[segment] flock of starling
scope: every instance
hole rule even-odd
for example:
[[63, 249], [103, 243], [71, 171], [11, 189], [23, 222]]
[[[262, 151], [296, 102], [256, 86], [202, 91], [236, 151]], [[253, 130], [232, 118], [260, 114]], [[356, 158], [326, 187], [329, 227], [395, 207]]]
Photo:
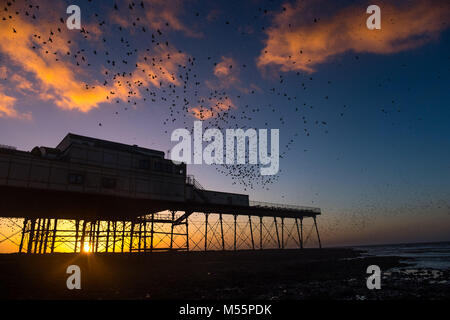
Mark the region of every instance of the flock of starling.
[[[148, 108], [156, 107], [165, 110], [166, 116], [161, 122], [168, 130], [176, 125], [192, 131], [192, 122], [197, 119], [204, 120], [204, 130], [211, 127], [223, 130], [230, 128], [251, 128], [254, 120], [265, 118], [264, 128], [285, 128], [292, 119], [292, 114], [296, 114], [295, 125], [296, 132], [289, 138], [283, 137], [286, 142], [280, 149], [280, 162], [286, 157], [298, 139], [310, 137], [315, 129], [327, 134], [329, 125], [327, 119], [315, 119], [307, 112], [321, 107], [307, 102], [303, 94], [315, 80], [314, 75], [296, 72], [296, 93], [289, 92], [293, 80], [280, 73], [275, 81], [270, 81], [267, 88], [251, 88], [244, 92], [225, 86], [210, 87], [201, 78], [201, 70], [212, 70], [222, 61], [220, 56], [195, 57], [176, 49], [169, 41], [168, 32], [163, 28], [151, 29], [146, 23], [142, 13], [146, 8], [146, 1], [119, 1], [110, 3], [109, 11], [83, 7], [83, 12], [90, 12], [96, 28], [101, 30], [100, 45], [92, 46], [92, 39], [96, 37], [91, 24], [79, 29], [80, 36], [76, 43], [78, 50], [63, 52], [55, 51], [51, 46], [62, 34], [75, 31], [67, 29], [65, 19], [63, 15], [51, 24], [46, 33], [33, 34], [33, 49], [45, 55], [52, 55], [56, 61], [71, 62], [74, 68], [80, 68], [85, 73], [103, 77], [97, 82], [106, 87], [114, 84], [115, 88], [125, 87], [128, 93], [127, 99], [115, 98], [116, 91], [111, 90], [105, 98], [118, 106], [113, 112], [119, 117], [121, 113], [133, 110], [139, 105]], [[218, 173], [231, 177], [233, 184], [240, 184], [246, 190], [258, 187], [269, 190], [270, 185], [277, 181], [280, 173], [274, 176], [260, 176], [259, 165], [216, 165]], [[0, 21], [13, 20], [18, 16], [36, 25], [45, 14], [39, 5], [32, 1], [11, 0], [6, 2], [0, 15]], [[283, 107], [272, 103], [253, 105], [249, 101], [254, 96], [262, 97], [266, 100], [277, 99], [284, 102]], [[176, 66], [176, 70], [170, 74], [166, 74], [167, 70], [164, 66], [174, 60], [173, 54], [181, 55], [186, 58]], [[126, 19], [129, 24], [127, 28], [109, 21], [109, 15], [113, 11]], [[230, 70], [237, 70], [244, 74], [248, 68], [246, 64], [236, 62], [227, 66]], [[349, 110], [349, 105], [335, 106], [338, 117], [343, 117]], [[235, 27], [226, 17], [222, 22], [225, 29]], [[259, 8], [255, 16], [268, 14], [268, 9]], [[11, 33], [21, 33], [21, 25], [14, 25]], [[82, 85], [87, 92], [96, 87], [84, 82]], [[325, 93], [322, 98], [324, 104], [329, 102], [331, 96]], [[332, 82], [328, 80], [323, 82], [324, 90], [332, 86]], [[202, 19], [200, 12], [192, 12], [193, 18]], [[67, 45], [75, 47], [75, 40], [66, 40]], [[104, 68], [100, 75], [97, 70], [99, 61]], [[138, 57], [144, 58], [145, 66], [139, 65]], [[168, 20], [164, 27], [170, 31], [170, 24]], [[392, 108], [388, 110], [383, 108], [382, 113], [392, 112]], [[315, 18], [313, 23], [320, 23], [320, 18]], [[140, 74], [139, 81], [134, 77], [136, 73]], [[107, 125], [101, 120], [99, 127]], [[153, 70], [146, 70], [149, 65]], [[94, 5], [88, 0], [87, 4]]]
[[[96, 76], [101, 85], [108, 87], [113, 85], [126, 88], [128, 95], [125, 100], [114, 97], [117, 92], [111, 91], [105, 99], [118, 106], [112, 112], [119, 117], [123, 112], [131, 112], [138, 106], [144, 108], [159, 108], [167, 114], [161, 121], [168, 133], [175, 125], [192, 131], [192, 122], [197, 119], [204, 120], [204, 129], [252, 128], [255, 122], [263, 119], [263, 128], [285, 128], [294, 120], [296, 132], [290, 137], [283, 137], [286, 142], [280, 149], [281, 163], [300, 139], [307, 139], [318, 130], [326, 134], [330, 132], [328, 119], [314, 117], [314, 111], [322, 106], [308, 102], [305, 94], [314, 83], [319, 81], [323, 89], [323, 104], [332, 104], [332, 95], [325, 93], [334, 83], [330, 80], [317, 80], [315, 75], [301, 72], [291, 72], [296, 76], [295, 85], [296, 90], [292, 93], [292, 77], [283, 73], [276, 75], [276, 81], [269, 81], [266, 87], [250, 88], [243, 92], [228, 86], [207, 86], [201, 70], [213, 70], [222, 60], [222, 56], [192, 56], [176, 48], [169, 42], [170, 22], [166, 22], [164, 27], [153, 29], [146, 24], [141, 12], [147, 8], [144, 1], [107, 1], [110, 12], [115, 12], [128, 21], [130, 26], [124, 27], [109, 21], [108, 11], [96, 12], [94, 8], [83, 8], [83, 17], [86, 18], [85, 9], [95, 13], [90, 17], [95, 21], [95, 28], [101, 29], [100, 45], [92, 48], [92, 40], [97, 36], [90, 28], [92, 24], [80, 29], [77, 40], [67, 40], [67, 45], [80, 48], [62, 53], [52, 49], [52, 44], [59, 38], [66, 39], [63, 35], [75, 31], [67, 29], [64, 12], [50, 24], [45, 33], [36, 32], [33, 36], [33, 49], [44, 55], [52, 56], [55, 61], [70, 62], [73, 67]], [[215, 165], [217, 172], [230, 178], [233, 184], [241, 185], [245, 190], [260, 188], [268, 191], [283, 173], [283, 165], [276, 176], [260, 176], [260, 165]], [[15, 21], [16, 16], [35, 25], [47, 14], [38, 1], [8, 0], [0, 8], [0, 29], [4, 21]], [[386, 116], [403, 112], [397, 100], [391, 100], [378, 110]], [[351, 222], [362, 228], [370, 219], [370, 215], [359, 212], [349, 212]], [[175, 53], [186, 57], [171, 74], [166, 75], [165, 64], [173, 62]], [[238, 70], [242, 74], [250, 71], [249, 63], [234, 63], [227, 66], [231, 72]], [[350, 104], [334, 105], [337, 118], [345, 116], [352, 109]], [[391, 85], [392, 79], [388, 75], [377, 82], [381, 88]], [[341, 215], [328, 225], [329, 232], [335, 231], [342, 217]], [[359, 207], [369, 212], [378, 204], [368, 205], [365, 198]], [[231, 19], [223, 18], [223, 28], [236, 28]], [[152, 70], [144, 69], [136, 62], [142, 56], [147, 66], [152, 66]], [[255, 105], [250, 102], [255, 95], [268, 103]], [[21, 24], [11, 27], [11, 34], [22, 33]], [[255, 17], [268, 14], [269, 10], [258, 7]], [[146, 81], [134, 80], [135, 71], [142, 71], [141, 77], [146, 77]], [[81, 83], [86, 92], [96, 87], [88, 83]], [[12, 221], [8, 227], [21, 229], [17, 221]], [[190, 12], [195, 19], [205, 18], [198, 12]], [[275, 99], [285, 102], [282, 106], [271, 103]], [[358, 64], [361, 57], [355, 55], [353, 61]], [[97, 70], [99, 63], [104, 67], [100, 74]], [[427, 204], [422, 209], [427, 210], [435, 204]], [[102, 120], [97, 126], [102, 127], [106, 125]], [[320, 18], [314, 18], [314, 23], [320, 23]], [[263, 32], [267, 27], [263, 26], [259, 29]], [[173, 53], [160, 54], [166, 50]], [[104, 36], [112, 32], [113, 37]], [[304, 153], [310, 151], [302, 148]]]

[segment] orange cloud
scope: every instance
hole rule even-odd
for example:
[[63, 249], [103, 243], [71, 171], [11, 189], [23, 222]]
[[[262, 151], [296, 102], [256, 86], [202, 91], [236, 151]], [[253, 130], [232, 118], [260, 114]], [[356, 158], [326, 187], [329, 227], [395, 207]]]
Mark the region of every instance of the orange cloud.
[[[53, 100], [55, 104], [64, 109], [76, 109], [82, 111], [87, 111], [98, 106], [99, 103], [106, 101], [106, 97], [111, 88], [103, 88], [99, 86], [88, 90], [84, 88], [81, 81], [77, 79], [77, 75], [72, 64], [64, 61], [56, 61], [55, 55], [51, 54], [54, 52], [66, 54], [65, 53], [72, 50], [68, 43], [69, 37], [63, 33], [52, 38], [52, 42], [48, 42], [45, 48], [50, 54], [46, 54], [39, 46], [40, 44], [33, 35], [38, 34], [47, 34], [52, 28], [45, 23], [41, 24], [37, 27], [25, 21], [18, 17], [13, 17], [15, 18], [5, 22], [0, 31], [0, 52], [5, 55], [17, 66], [34, 77], [39, 85], [40, 98], [44, 99]], [[25, 82], [21, 85], [26, 86]]]
[[340, 54], [347, 52], [354, 52], [384, 54], [390, 54], [418, 47], [437, 37], [440, 31], [448, 27], [448, 18], [450, 14], [450, 2], [434, 0], [435, 1], [416, 0], [410, 1], [409, 5], [396, 6], [389, 2], [380, 1], [376, 4], [381, 7], [381, 30], [367, 30], [366, 21], [369, 16], [365, 11], [369, 3], [362, 5], [348, 7], [340, 10], [329, 16], [314, 22], [315, 16], [322, 16], [313, 14], [320, 7], [321, 1], [299, 1], [293, 4], [287, 3], [283, 5], [284, 10], [274, 17], [273, 24], [266, 32], [268, 37], [265, 42], [265, 46], [257, 60], [257, 65], [261, 68], [272, 66], [276, 67], [283, 71], [299, 71], [314, 72], [317, 65], [326, 62]]
[[15, 106], [16, 98], [9, 96], [4, 93], [2, 88], [0, 86], [0, 118], [13, 118], [20, 119], [31, 120], [31, 113], [19, 113], [15, 108]]
[[[219, 78], [227, 77], [232, 76], [232, 72], [233, 64], [235, 64], [234, 60], [231, 58], [222, 56], [222, 61], [215, 66], [214, 71], [214, 75]], [[236, 69], [236, 64], [235, 66], [235, 71]]]
[[0, 79], [6, 79], [7, 77], [8, 69], [4, 66], [0, 66]]
[[[138, 66], [127, 79], [121, 82], [119, 78], [107, 85], [90, 77], [86, 70], [76, 66], [71, 62], [62, 58], [57, 61], [56, 57], [64, 56], [68, 52], [76, 51], [72, 35], [77, 36], [76, 32], [62, 32], [52, 37], [52, 41], [47, 41], [45, 49], [41, 48], [42, 40], [38, 40], [35, 35], [44, 35], [56, 27], [47, 22], [34, 25], [16, 16], [12, 19], [2, 22], [2, 28], [0, 28], [0, 53], [6, 56], [15, 66], [19, 67], [22, 73], [27, 75], [27, 79], [17, 75], [10, 77], [9, 82], [14, 85], [14, 89], [20, 91], [27, 90], [37, 92], [40, 99], [53, 101], [59, 108], [87, 112], [105, 102], [111, 102], [113, 98], [127, 101], [130, 97], [139, 98], [141, 86], [150, 84], [159, 87], [161, 81], [178, 84], [175, 73], [179, 64], [183, 64], [186, 59], [186, 55], [179, 53], [173, 48], [158, 49], [151, 55], [159, 57], [156, 62], [142, 60], [138, 62]], [[99, 30], [93, 30], [94, 40], [99, 34]], [[53, 55], [54, 51], [59, 55]]]
[[[134, 23], [149, 27], [155, 30], [172, 29], [170, 30], [180, 31], [191, 37], [200, 37], [201, 33], [195, 31], [182, 22], [179, 16], [183, 13], [183, 0], [174, 0], [170, 1], [164, 0], [144, 0], [144, 9], [142, 9], [137, 3], [133, 10], [139, 14], [143, 10], [143, 17]], [[118, 12], [114, 11], [111, 15], [111, 20], [123, 27], [130, 27], [133, 21], [125, 18]], [[126, 9], [123, 6], [122, 10], [129, 10], [128, 9], [128, 3], [123, 3], [122, 6], [127, 5]]]
[[17, 100], [13, 97], [8, 96], [2, 92], [0, 92], [0, 118], [3, 117], [13, 117], [16, 113], [13, 107], [14, 107], [14, 102]]
[[212, 89], [219, 89], [217, 90], [232, 88], [236, 89], [241, 92], [247, 94], [253, 91], [257, 91], [261, 92], [261, 89], [256, 85], [252, 83], [248, 87], [241, 82], [240, 78], [240, 74], [241, 70], [239, 65], [233, 58], [229, 57], [222, 56], [220, 62], [215, 65], [213, 72], [216, 78], [212, 80], [206, 80], [205, 82], [208, 87]]
[[135, 72], [133, 72], [132, 78], [133, 82], [142, 84], [143, 85], [148, 85], [150, 84], [156, 87], [160, 86], [162, 81], [175, 85], [179, 85], [180, 82], [176, 74], [179, 65], [185, 65], [189, 56], [176, 50], [175, 48], [171, 47], [165, 48], [159, 47], [152, 53], [152, 57], [148, 57], [144, 55], [141, 55], [137, 63], [137, 67]]
[[32, 82], [27, 79], [19, 74], [15, 73], [16, 74], [12, 74], [9, 78], [10, 81], [14, 83], [14, 88], [18, 91], [24, 93], [30, 92], [35, 93], [39, 93], [39, 92], [35, 87]]
[[213, 72], [216, 78], [215, 80], [206, 81], [206, 83], [210, 88], [219, 89], [228, 88], [232, 86], [235, 86], [240, 83], [239, 78], [239, 74], [240, 72], [239, 67], [235, 61], [230, 57], [226, 57], [222, 56], [220, 62], [215, 65]]
[[231, 109], [237, 109], [233, 102], [229, 97], [224, 97], [222, 98], [209, 98], [206, 102], [207, 106], [200, 105], [200, 106], [189, 108], [189, 112], [191, 112], [195, 118], [201, 120], [205, 120], [219, 116], [222, 113], [227, 111]]

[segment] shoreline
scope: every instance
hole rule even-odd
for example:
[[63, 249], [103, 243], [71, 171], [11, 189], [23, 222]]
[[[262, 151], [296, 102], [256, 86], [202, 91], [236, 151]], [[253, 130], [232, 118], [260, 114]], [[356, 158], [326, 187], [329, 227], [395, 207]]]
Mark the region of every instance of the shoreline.
[[[295, 249], [252, 251], [214, 251], [206, 252], [138, 254], [81, 254], [64, 253], [47, 255], [0, 254], [0, 283], [2, 287], [0, 299], [5, 300], [26, 299], [83, 299], [192, 300], [228, 300], [232, 299], [269, 300], [300, 300], [309, 299], [332, 300], [383, 300], [414, 299], [447, 299], [450, 295], [450, 270], [437, 270], [420, 269], [416, 272], [402, 270], [409, 265], [403, 262], [409, 258], [390, 256], [364, 256], [360, 250], [344, 248], [326, 248], [324, 249]], [[73, 264], [79, 265], [82, 273], [82, 290], [70, 290], [66, 289], [67, 266]], [[366, 268], [373, 264], [378, 265], [382, 270], [381, 290], [368, 290], [366, 284]]]

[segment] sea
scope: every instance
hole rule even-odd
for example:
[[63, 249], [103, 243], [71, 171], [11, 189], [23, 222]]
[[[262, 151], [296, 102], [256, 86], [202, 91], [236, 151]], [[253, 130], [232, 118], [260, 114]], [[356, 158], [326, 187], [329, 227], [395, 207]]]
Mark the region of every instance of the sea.
[[362, 255], [373, 256], [395, 256], [409, 258], [402, 261], [401, 262], [408, 264], [408, 268], [423, 269], [427, 269], [450, 270], [450, 242], [440, 242], [436, 243], [424, 243], [402, 244], [359, 246], [353, 248], [366, 252]]

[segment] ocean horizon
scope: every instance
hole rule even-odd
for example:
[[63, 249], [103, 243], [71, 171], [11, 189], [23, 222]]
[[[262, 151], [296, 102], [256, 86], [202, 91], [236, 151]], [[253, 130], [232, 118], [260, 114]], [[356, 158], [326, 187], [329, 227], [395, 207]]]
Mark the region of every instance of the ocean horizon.
[[401, 269], [433, 269], [446, 270], [450, 269], [450, 241], [446, 241], [442, 242], [412, 243], [390, 244], [364, 245], [362, 246], [349, 246], [354, 249], [363, 252], [363, 256], [396, 256], [406, 259], [400, 261], [408, 265], [409, 266], [398, 268]]

